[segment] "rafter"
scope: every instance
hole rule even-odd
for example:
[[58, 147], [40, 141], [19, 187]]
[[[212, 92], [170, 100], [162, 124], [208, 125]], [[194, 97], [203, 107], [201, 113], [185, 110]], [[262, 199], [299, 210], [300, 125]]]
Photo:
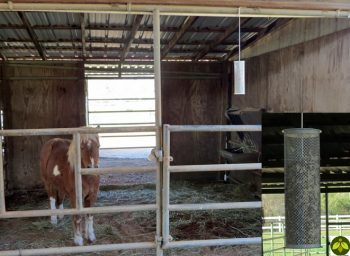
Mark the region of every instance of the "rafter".
[[82, 56], [85, 61], [86, 55], [87, 57], [86, 48], [85, 32], [86, 22], [86, 18], [87, 18], [85, 13], [81, 13], [80, 16], [80, 24], [81, 36], [82, 52]]
[[175, 34], [171, 40], [165, 47], [162, 51], [161, 56], [163, 58], [167, 57], [166, 56], [172, 49], [181, 38], [192, 25], [197, 19], [199, 17], [187, 17], [183, 23], [179, 31]]
[[[212, 50], [212, 49], [221, 44], [233, 33], [238, 31], [238, 23], [236, 24], [232, 24], [232, 26], [228, 27], [224, 33], [225, 34], [220, 35], [216, 40], [208, 45], [194, 57], [195, 62], [196, 61], [202, 58]], [[245, 18], [241, 19], [241, 26], [245, 24], [249, 19], [250, 18]]]
[[132, 28], [130, 32], [129, 36], [124, 46], [123, 53], [122, 51], [121, 56], [120, 58], [122, 62], [126, 57], [128, 53], [132, 43], [133, 43], [136, 34], [138, 30], [142, 20], [143, 19], [143, 15], [136, 15], [134, 18]]
[[38, 39], [31, 25], [24, 12], [18, 12], [18, 14], [29, 35], [37, 50], [39, 54], [43, 60], [46, 60], [46, 58], [44, 50], [41, 45], [38, 41]]
[[[75, 49], [78, 50], [83, 50], [81, 46], [76, 46], [75, 48], [71, 46], [48, 46], [47, 45], [46, 50], [50, 50], [55, 51], [55, 50], [60, 51], [71, 51]], [[106, 50], [111, 51], [118, 52], [122, 52], [124, 48], [116, 47], [108, 47], [106, 48], [102, 46], [98, 47], [93, 47], [89, 48], [89, 50], [98, 52], [102, 52]], [[128, 52], [139, 53], [152, 53], [154, 49], [150, 48], [141, 48], [131, 47]], [[12, 46], [11, 49], [14, 50], [22, 50], [35, 49], [35, 47], [31, 46], [25, 46], [27, 47], [21, 46]], [[173, 49], [172, 52], [177, 53], [190, 53], [193, 51], [190, 49]], [[212, 53], [226, 53], [230, 52], [228, 50], [220, 49], [213, 49], [209, 52]]]
[[[267, 27], [262, 30], [256, 34], [256, 35], [249, 39], [241, 45], [241, 51], [248, 47], [250, 45], [261, 39], [263, 37], [269, 33], [270, 33], [276, 29], [281, 27], [287, 24], [287, 23], [292, 20], [290, 19], [284, 18], [286, 19], [277, 19]], [[235, 48], [224, 57], [224, 60], [230, 60], [234, 58], [238, 53], [238, 49], [236, 48]]]
[[[94, 24], [90, 24], [85, 26], [86, 30], [111, 31], [131, 31], [132, 26], [117, 25], [110, 25], [107, 27], [104, 25]], [[31, 27], [35, 30], [79, 30], [81, 27], [77, 25], [49, 25], [51, 26], [43, 25], [35, 25]], [[187, 29], [187, 32], [206, 33], [224, 33], [226, 29], [225, 27], [191, 27]], [[26, 27], [22, 25], [14, 24], [0, 24], [0, 29], [26, 29]], [[163, 32], [172, 32], [176, 33], [180, 31], [181, 27], [163, 26], [159, 29]], [[258, 32], [262, 30], [262, 28], [257, 27], [255, 28], [241, 28], [241, 32]], [[138, 31], [144, 31], [149, 32], [153, 31], [153, 26], [143, 26], [145, 25], [139, 27]]]
[[[99, 43], [120, 44], [126, 44], [127, 40], [120, 38], [88, 38], [87, 40], [86, 38], [86, 43]], [[186, 42], [178, 42], [177, 45], [186, 46], [205, 46], [209, 44], [215, 43], [215, 40], [192, 40], [194, 41]], [[39, 43], [80, 43], [82, 39], [56, 39], [54, 40], [38, 40]], [[6, 39], [0, 38], [0, 42], [15, 43], [32, 43], [32, 41], [27, 39], [22, 39], [8, 38]], [[133, 44], [138, 44], [153, 45], [153, 39], [140, 39], [138, 38], [133, 40]], [[228, 42], [225, 41], [220, 43], [222, 44], [220, 45], [231, 46], [235, 43], [231, 42]], [[163, 39], [160, 44], [165, 45], [167, 44], [171, 41], [167, 40]]]

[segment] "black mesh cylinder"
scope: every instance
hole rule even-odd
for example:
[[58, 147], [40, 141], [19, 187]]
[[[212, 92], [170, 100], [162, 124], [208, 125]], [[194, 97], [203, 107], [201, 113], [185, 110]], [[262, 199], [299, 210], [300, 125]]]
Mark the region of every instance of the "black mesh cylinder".
[[320, 247], [321, 239], [320, 202], [320, 141], [319, 136], [321, 131], [316, 129], [304, 128], [297, 128], [293, 129], [288, 129], [284, 130], [284, 144], [285, 196], [285, 213], [286, 229], [285, 244], [287, 248], [311, 248]]

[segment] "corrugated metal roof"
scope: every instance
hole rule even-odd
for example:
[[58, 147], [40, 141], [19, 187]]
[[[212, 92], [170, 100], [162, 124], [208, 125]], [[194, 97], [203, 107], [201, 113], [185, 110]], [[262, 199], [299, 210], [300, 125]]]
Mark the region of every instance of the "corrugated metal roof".
[[[80, 13], [26, 12], [25, 16], [33, 29], [35, 36], [45, 51], [49, 58], [83, 58], [82, 45], [81, 22], [84, 16]], [[202, 58], [215, 59], [222, 59], [225, 55], [230, 54], [237, 48], [238, 33], [232, 33], [223, 40], [217, 43], [227, 29], [237, 26], [238, 18], [226, 17], [197, 17], [189, 29], [184, 33], [170, 50], [167, 56], [172, 58], [191, 59], [206, 47], [210, 46], [208, 53]], [[120, 57], [120, 51], [127, 45], [134, 22], [135, 15], [126, 15], [102, 13], [90, 13], [85, 15], [85, 31], [86, 51], [88, 58], [94, 58], [115, 59]], [[17, 12], [0, 12], [0, 53], [8, 58], [39, 56], [30, 34]], [[131, 47], [127, 55], [127, 59], [133, 59], [152, 58], [153, 36], [152, 26], [153, 20], [152, 16], [146, 15], [142, 18], [140, 27], [131, 43]], [[160, 20], [161, 26], [161, 41], [163, 49], [172, 40], [187, 18], [183, 16], [161, 16]], [[252, 18], [245, 21], [241, 28], [250, 29], [254, 31], [241, 33], [242, 43], [252, 41], [263, 29], [273, 25], [276, 19], [260, 18]]]

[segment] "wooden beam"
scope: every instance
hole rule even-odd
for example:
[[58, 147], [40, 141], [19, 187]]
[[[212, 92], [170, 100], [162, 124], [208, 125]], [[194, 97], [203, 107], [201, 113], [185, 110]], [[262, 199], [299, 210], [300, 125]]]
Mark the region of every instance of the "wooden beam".
[[[233, 33], [238, 31], [238, 22], [233, 24], [229, 27], [228, 27], [224, 33], [225, 34], [220, 35], [216, 40], [208, 45], [194, 57], [195, 62], [196, 61], [202, 58], [214, 48], [218, 45], [219, 45]], [[249, 19], [250, 18], [242, 18], [241, 21], [241, 26], [245, 24]]]
[[[285, 18], [286, 19], [277, 19], [271, 24], [269, 26], [262, 30], [253, 37], [248, 40], [241, 45], [241, 51], [242, 51], [251, 44], [256, 42], [265, 36], [278, 28], [279, 28], [285, 25], [293, 19], [289, 19]], [[238, 49], [234, 49], [224, 57], [224, 60], [230, 60], [235, 57], [238, 53]]]
[[[82, 47], [77, 46], [75, 48], [71, 46], [48, 46], [44, 49], [48, 50], [67, 51], [71, 51], [75, 49], [77, 50], [81, 50], [83, 51]], [[88, 50], [99, 52], [102, 52], [106, 50], [109, 51], [122, 52], [124, 48], [116, 47], [106, 47], [108, 48], [102, 47], [92, 47]], [[150, 48], [134, 48], [130, 47], [129, 52], [138, 53], [152, 53], [154, 49]], [[23, 50], [23, 51], [32, 49], [36, 49], [35, 47], [31, 46], [12, 46], [11, 49], [14, 50]], [[190, 49], [175, 49], [171, 52], [178, 53], [189, 53], [194, 52]], [[228, 51], [227, 50], [219, 49], [213, 49], [209, 52], [212, 53], [228, 53]]]
[[186, 17], [186, 18], [181, 27], [179, 31], [175, 34], [171, 40], [165, 47], [162, 51], [161, 53], [161, 57], [162, 59], [166, 57], [166, 56], [169, 52], [175, 46], [179, 39], [181, 39], [181, 38], [192, 25], [197, 19], [199, 17]]
[[[115, 43], [122, 44], [126, 44], [127, 40], [120, 38], [93, 38], [89, 39], [86, 39], [86, 43], [111, 43], [111, 44]], [[178, 42], [177, 45], [190, 46], [205, 46], [209, 44], [215, 43], [215, 40], [193, 40], [195, 41], [185, 42]], [[48, 40], [38, 40], [39, 43], [80, 43], [81, 39], [58, 39], [50, 40], [52, 39]], [[15, 43], [32, 43], [32, 41], [31, 40], [23, 39], [17, 39], [11, 38], [3, 39], [5, 38], [0, 38], [0, 42]], [[138, 39], [140, 38], [132, 40], [134, 44], [138, 44], [153, 45], [153, 39]], [[230, 46], [235, 44], [235, 42], [228, 42], [224, 41], [226, 42], [221, 42], [221, 45]], [[164, 45], [168, 44], [171, 41], [167, 40], [161, 40], [161, 44]]]
[[81, 13], [80, 16], [80, 24], [81, 36], [82, 52], [82, 57], [85, 61], [87, 55], [86, 50], [86, 44], [85, 35], [86, 29], [85, 31], [86, 24], [86, 20], [87, 18], [85, 13]]
[[18, 12], [18, 14], [23, 24], [26, 28], [26, 30], [35, 46], [39, 54], [43, 60], [46, 60], [46, 58], [44, 50], [41, 45], [38, 41], [38, 39], [31, 25], [24, 12]]
[[[85, 30], [110, 31], [131, 31], [132, 26], [117, 25], [110, 25], [107, 27], [104, 25], [94, 24], [90, 24], [85, 26]], [[82, 26], [72, 25], [49, 25], [51, 26], [43, 25], [35, 25], [31, 27], [35, 30], [80, 30]], [[189, 27], [186, 32], [205, 33], [224, 33], [226, 29], [225, 27]], [[0, 24], [0, 29], [26, 29], [26, 27], [22, 25], [16, 24]], [[180, 31], [181, 27], [173, 27], [161, 26], [161, 32], [171, 32], [176, 33]], [[262, 30], [262, 28], [257, 27], [255, 28], [242, 28], [241, 31], [244, 32], [258, 32]], [[153, 31], [153, 26], [140, 26], [138, 31], [143, 31], [148, 32]]]
[[140, 25], [143, 18], [143, 15], [136, 15], [134, 18], [132, 28], [130, 32], [129, 36], [124, 46], [124, 48], [120, 58], [122, 62], [126, 57], [128, 53], [132, 43], [133, 43], [135, 36], [138, 30]]

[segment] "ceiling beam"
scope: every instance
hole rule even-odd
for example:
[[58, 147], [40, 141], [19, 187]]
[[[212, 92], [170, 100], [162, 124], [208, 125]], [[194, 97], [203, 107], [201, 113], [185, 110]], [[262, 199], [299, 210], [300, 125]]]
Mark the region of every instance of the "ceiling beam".
[[[88, 38], [90, 39], [86, 39], [86, 43], [97, 43], [122, 44], [126, 44], [127, 40], [120, 38]], [[206, 46], [206, 45], [215, 43], [215, 40], [193, 40], [195, 41], [185, 42], [178, 42], [177, 45], [190, 46]], [[53, 40], [38, 40], [39, 43], [81, 43], [81, 39], [74, 39], [69, 40], [65, 39], [57, 39]], [[6, 38], [8, 39], [0, 38], [0, 42], [15, 43], [32, 43], [32, 41], [30, 40], [24, 39]], [[153, 45], [153, 39], [139, 39], [139, 38], [133, 40], [133, 44]], [[221, 42], [221, 45], [230, 46], [237, 44], [233, 42], [229, 42], [223, 41], [225, 42]], [[161, 40], [161, 44], [164, 45], [168, 44], [171, 41], [167, 40]]]
[[80, 23], [81, 37], [82, 51], [82, 55], [83, 59], [85, 59], [87, 55], [86, 50], [86, 45], [85, 34], [86, 21], [87, 17], [85, 13], [81, 13], [80, 16]]
[[38, 39], [31, 25], [24, 12], [17, 12], [22, 22], [26, 29], [26, 30], [35, 46], [39, 54], [43, 60], [46, 60], [46, 58], [44, 50], [41, 45], [38, 41]]
[[186, 32], [193, 24], [197, 19], [199, 17], [186, 17], [184, 22], [183, 22], [181, 27], [179, 31], [175, 34], [168, 44], [164, 47], [161, 53], [161, 58], [165, 58], [166, 56], [173, 48], [181, 38]]
[[[86, 25], [85, 30], [112, 31], [131, 31], [132, 26], [117, 25], [111, 25], [107, 27], [105, 25], [92, 24]], [[80, 30], [82, 27], [75, 25], [49, 25], [51, 26], [43, 25], [35, 25], [31, 27], [35, 30]], [[191, 27], [187, 29], [187, 32], [206, 33], [224, 33], [226, 29], [225, 27]], [[22, 25], [16, 24], [0, 24], [0, 29], [26, 29], [26, 27]], [[161, 26], [161, 32], [172, 32], [176, 33], [180, 31], [181, 27], [171, 27]], [[241, 31], [244, 32], [259, 32], [264, 28], [255, 27], [257, 28], [242, 28]], [[138, 31], [142, 31], [149, 32], [153, 31], [153, 26], [140, 26]]]
[[[75, 48], [72, 46], [48, 46], [44, 49], [49, 50], [66, 51], [83, 50], [81, 46], [76, 46]], [[117, 47], [106, 47], [108, 48], [102, 47], [92, 47], [88, 50], [99, 52], [98, 51], [102, 52], [106, 50], [110, 51], [121, 52], [123, 51], [123, 48]], [[131, 47], [128, 52], [139, 53], [152, 53], [154, 49], [150, 48], [141, 48]], [[35, 47], [31, 46], [13, 46], [12, 45], [11, 50], [27, 50], [36, 49]], [[189, 49], [174, 49], [170, 52], [177, 53], [190, 53], [193, 51]], [[212, 53], [228, 53], [228, 51], [227, 50], [219, 49], [213, 49], [209, 52]]]
[[135, 38], [135, 36], [138, 30], [140, 25], [143, 18], [143, 15], [136, 15], [134, 18], [132, 28], [130, 32], [129, 36], [125, 44], [124, 43], [124, 48], [121, 54], [121, 61], [123, 61], [126, 57]]
[[[286, 19], [277, 19], [267, 27], [262, 30], [256, 34], [256, 35], [241, 44], [241, 52], [246, 48], [259, 40], [265, 36], [278, 28], [279, 28], [285, 25], [292, 20], [290, 19], [284, 18]], [[235, 48], [224, 57], [224, 60], [233, 60], [234, 58], [238, 53], [238, 48]]]
[[[213, 42], [209, 44], [194, 57], [194, 61], [199, 61], [197, 60], [201, 59], [212, 50], [212, 49], [221, 44], [233, 33], [238, 31], [238, 21], [237, 23], [233, 23], [230, 27], [228, 27], [224, 33], [216, 38]], [[241, 21], [241, 26], [245, 24], [249, 19], [250, 18], [242, 18]]]

